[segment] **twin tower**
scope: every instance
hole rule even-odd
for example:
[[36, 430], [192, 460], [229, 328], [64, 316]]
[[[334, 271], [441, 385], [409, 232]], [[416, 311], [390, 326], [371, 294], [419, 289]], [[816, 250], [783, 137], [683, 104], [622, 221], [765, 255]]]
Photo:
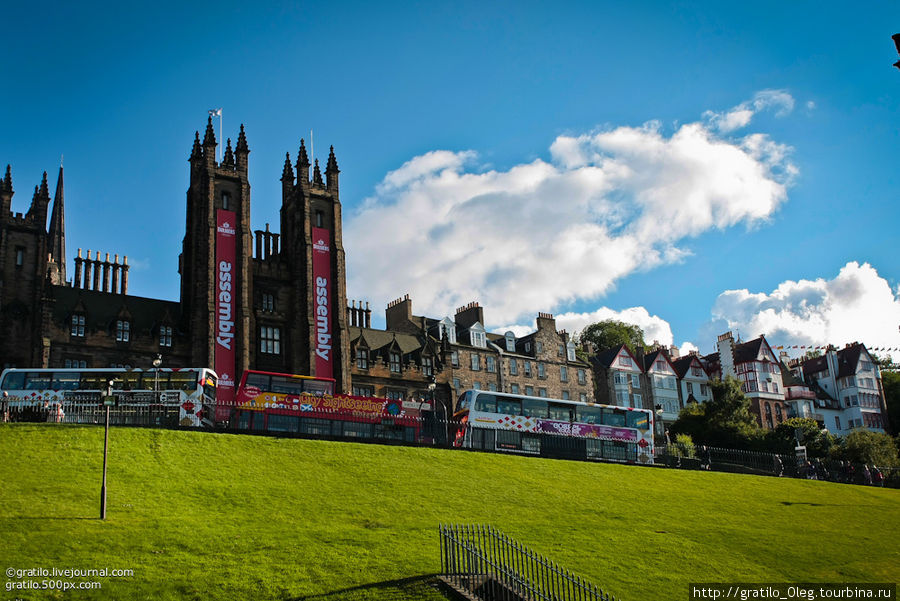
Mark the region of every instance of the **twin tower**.
[[350, 387], [345, 258], [342, 242], [339, 170], [332, 147], [323, 177], [316, 159], [312, 168], [302, 139], [294, 165], [288, 152], [282, 175], [282, 203], [280, 211], [280, 232], [251, 230], [248, 161], [250, 152], [242, 124], [235, 148], [228, 139], [221, 163], [216, 160], [217, 142], [210, 117], [203, 139], [196, 133], [191, 156], [185, 232], [178, 268], [181, 276], [181, 318], [191, 340], [190, 365], [212, 366], [220, 376], [219, 396], [227, 402], [241, 373], [248, 368], [335, 378], [337, 391]]

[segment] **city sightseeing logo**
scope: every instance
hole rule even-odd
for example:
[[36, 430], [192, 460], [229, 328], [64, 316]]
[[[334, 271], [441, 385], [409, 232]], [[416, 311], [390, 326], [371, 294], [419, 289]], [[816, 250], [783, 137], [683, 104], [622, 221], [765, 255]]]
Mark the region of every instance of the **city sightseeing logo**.
[[221, 234], [234, 236], [237, 233], [234, 227], [226, 221], [222, 225], [217, 227], [217, 232]]
[[329, 252], [330, 249], [328, 243], [324, 239], [320, 239], [312, 245], [314, 250], [322, 252]]

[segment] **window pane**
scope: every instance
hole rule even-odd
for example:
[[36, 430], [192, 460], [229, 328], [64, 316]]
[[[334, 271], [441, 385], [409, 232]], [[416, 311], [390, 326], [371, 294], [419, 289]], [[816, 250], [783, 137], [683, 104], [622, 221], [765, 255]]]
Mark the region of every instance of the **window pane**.
[[496, 413], [497, 411], [497, 400], [495, 395], [484, 393], [479, 393], [475, 402], [475, 410]]
[[497, 397], [497, 412], [500, 413], [514, 415], [522, 415], [522, 402], [518, 399], [513, 399], [502, 397]]

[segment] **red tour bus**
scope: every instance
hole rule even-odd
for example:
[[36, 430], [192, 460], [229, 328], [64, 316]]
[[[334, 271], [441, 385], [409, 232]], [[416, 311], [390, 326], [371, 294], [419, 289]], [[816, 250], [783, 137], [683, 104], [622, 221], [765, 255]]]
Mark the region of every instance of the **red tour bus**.
[[334, 394], [335, 379], [250, 370], [243, 374], [235, 396], [235, 406], [231, 412], [231, 427], [240, 430], [298, 433], [341, 437], [382, 438], [412, 441], [417, 440], [421, 426], [422, 402]]

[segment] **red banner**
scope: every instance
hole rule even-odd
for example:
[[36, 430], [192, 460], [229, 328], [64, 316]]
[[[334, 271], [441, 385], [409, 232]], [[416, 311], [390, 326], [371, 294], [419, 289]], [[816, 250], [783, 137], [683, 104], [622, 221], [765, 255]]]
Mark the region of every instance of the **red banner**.
[[331, 271], [330, 232], [322, 228], [312, 227], [313, 243], [313, 269], [315, 320], [314, 325], [315, 337], [315, 376], [333, 378], [333, 362], [334, 358], [332, 320], [331, 311], [334, 304], [332, 300]]
[[219, 209], [217, 213], [215, 288], [216, 307], [215, 332], [215, 370], [219, 378], [217, 394], [217, 419], [227, 419], [229, 412], [227, 406], [233, 404], [235, 388], [235, 360], [236, 306], [235, 297], [237, 293], [236, 270], [236, 216], [235, 212]]

